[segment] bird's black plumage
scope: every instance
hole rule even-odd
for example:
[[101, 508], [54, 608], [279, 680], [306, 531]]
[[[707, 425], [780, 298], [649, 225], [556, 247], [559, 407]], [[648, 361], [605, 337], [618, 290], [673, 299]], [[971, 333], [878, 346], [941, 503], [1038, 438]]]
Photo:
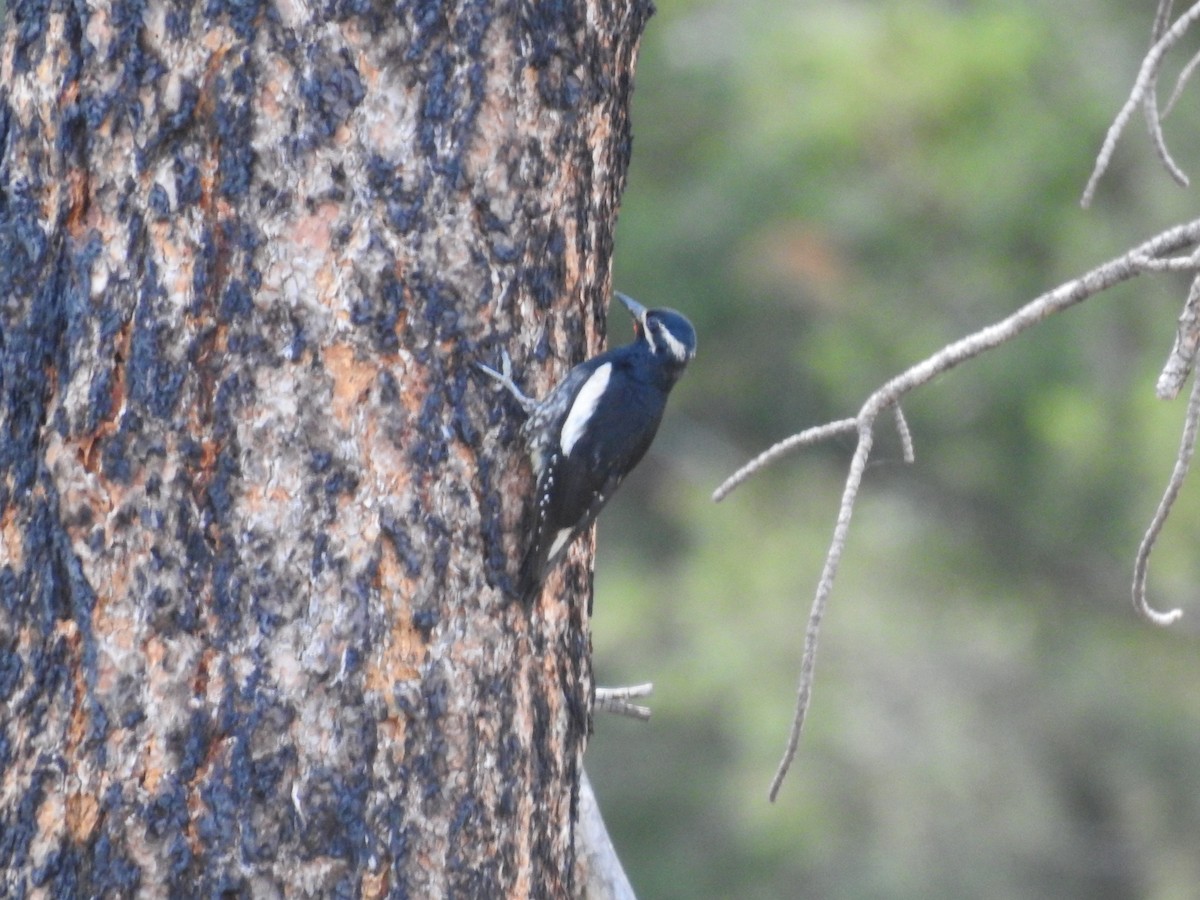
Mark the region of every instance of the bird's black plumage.
[[695, 353], [696, 335], [688, 319], [672, 309], [646, 309], [628, 297], [617, 295], [635, 319], [635, 337], [631, 343], [605, 352], [573, 368], [540, 403], [523, 396], [509, 378], [486, 369], [514, 391], [530, 414], [522, 428], [536, 478], [535, 504], [517, 585], [517, 594], [531, 604], [550, 568], [579, 534], [588, 528], [623, 480], [645, 454], [659, 427], [670, 391]]

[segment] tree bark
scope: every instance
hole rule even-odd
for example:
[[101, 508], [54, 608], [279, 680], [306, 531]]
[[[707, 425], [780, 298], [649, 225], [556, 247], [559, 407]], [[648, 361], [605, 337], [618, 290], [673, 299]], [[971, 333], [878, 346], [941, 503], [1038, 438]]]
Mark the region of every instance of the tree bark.
[[0, 67], [0, 887], [2, 896], [564, 897], [575, 893], [573, 828], [590, 713], [590, 546], [578, 546], [530, 613], [508, 598], [530, 486], [515, 406], [472, 370], [506, 348], [533, 395], [600, 346], [615, 215], [629, 156], [628, 98], [648, 0], [275, 3], [16, 0], [8, 5]]

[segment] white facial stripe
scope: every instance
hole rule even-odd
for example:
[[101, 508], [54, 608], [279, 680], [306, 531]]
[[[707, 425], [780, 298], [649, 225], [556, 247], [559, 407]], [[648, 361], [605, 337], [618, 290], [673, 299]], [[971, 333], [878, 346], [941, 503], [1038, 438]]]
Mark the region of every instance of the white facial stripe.
[[686, 362], [688, 358], [687, 350], [684, 344], [674, 337], [666, 327], [658, 326], [657, 330], [664, 340], [667, 348], [672, 358], [679, 362]]
[[650, 346], [652, 351], [657, 351], [657, 346], [655, 336], [655, 329], [649, 327], [649, 321], [648, 316], [644, 316], [639, 320], [646, 339]]
[[572, 449], [582, 435], [609, 381], [612, 370], [612, 363], [605, 363], [592, 373], [577, 395], [561, 430], [560, 445], [564, 456], [570, 455]]
[[554, 560], [567, 542], [573, 530], [568, 528], [566, 529], [560, 529], [556, 534], [551, 546], [547, 559]]

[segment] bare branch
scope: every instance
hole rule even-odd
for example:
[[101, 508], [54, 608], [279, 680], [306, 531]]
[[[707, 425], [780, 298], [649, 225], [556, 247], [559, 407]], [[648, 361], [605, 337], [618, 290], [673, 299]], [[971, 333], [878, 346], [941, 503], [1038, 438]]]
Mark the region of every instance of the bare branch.
[[[576, 846], [578, 852], [576, 864], [577, 881], [580, 886], [579, 895], [584, 900], [635, 900], [635, 895], [611, 841], [586, 771], [581, 770], [578, 815], [575, 825]], [[652, 693], [653, 684], [647, 683], [628, 687], [596, 689], [594, 706], [595, 710], [629, 716], [644, 721], [650, 719], [650, 709], [629, 703], [631, 698], [647, 696]]]
[[1174, 345], [1156, 385], [1156, 394], [1160, 399], [1169, 400], [1175, 399], [1193, 368], [1198, 349], [1200, 349], [1200, 275], [1193, 279], [1187, 300], [1179, 319], [1179, 325]]
[[635, 900], [635, 895], [608, 833], [586, 771], [581, 770], [578, 816], [575, 826], [577, 854], [577, 882], [579, 886], [579, 896], [585, 900]]
[[740, 484], [793, 449], [855, 429], [859, 439], [849, 467], [837, 520], [809, 615], [800, 670], [796, 712], [785, 751], [768, 794], [774, 800], [794, 758], [811, 697], [813, 674], [820, 626], [845, 545], [854, 506], [873, 443], [873, 430], [877, 417], [889, 407], [897, 411], [897, 423], [907, 460], [911, 455], [911, 436], [898, 406], [902, 396], [964, 362], [1009, 341], [1045, 319], [1133, 277], [1156, 270], [1168, 255], [1195, 249], [1200, 239], [1200, 219], [1165, 231], [1124, 254], [1032, 300], [1004, 319], [950, 344], [890, 380], [867, 398], [856, 417], [810, 428], [771, 447], [735, 473], [714, 494], [715, 501], [725, 497]]
[[[1200, 3], [1196, 3], [1157, 39], [1144, 58], [1129, 98], [1117, 115], [1107, 133], [1081, 200], [1081, 205], [1086, 208], [1092, 201], [1097, 183], [1109, 166], [1117, 142], [1134, 111], [1154, 91], [1165, 55], [1178, 42], [1200, 15]], [[1156, 17], [1155, 34], [1160, 27], [1159, 20], [1169, 15], [1170, 3], [1160, 3]], [[1186, 179], [1170, 159], [1169, 154], [1165, 154], [1164, 161], [1174, 177]], [[1157, 113], [1156, 108], [1149, 127], [1158, 147], [1162, 132], [1156, 132]], [[1160, 155], [1164, 155], [1165, 147], [1161, 147]]]
[[1193, 387], [1188, 406], [1180, 449], [1167, 487], [1139, 548], [1135, 562], [1133, 588], [1133, 603], [1136, 610], [1151, 623], [1167, 626], [1181, 618], [1182, 610], [1177, 608], [1166, 612], [1157, 611], [1149, 605], [1146, 595], [1146, 586], [1149, 558], [1159, 535], [1188, 473], [1195, 446], [1198, 425], [1200, 425], [1200, 379], [1193, 379]]

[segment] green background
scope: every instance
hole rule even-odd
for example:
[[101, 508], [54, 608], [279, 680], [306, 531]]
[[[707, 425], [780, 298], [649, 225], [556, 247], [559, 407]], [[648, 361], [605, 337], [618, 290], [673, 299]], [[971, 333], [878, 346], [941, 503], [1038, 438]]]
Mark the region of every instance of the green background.
[[[1157, 401], [1153, 384], [1171, 346], [1188, 276], [1159, 274], [1113, 290], [911, 394], [905, 406], [916, 442], [916, 466], [904, 467], [895, 433], [881, 428], [823, 630], [812, 706], [797, 760], [776, 805], [765, 798], [793, 713], [803, 631], [854, 443], [848, 438], [791, 456], [717, 506], [709, 498], [716, 485], [761, 448], [805, 427], [854, 414], [871, 390], [913, 363], [1196, 212], [1197, 190], [1177, 187], [1161, 169], [1137, 114], [1089, 211], [1078, 202], [1104, 134], [1127, 95], [1148, 44], [1153, 2], [849, 2], [662, 0], [647, 33], [636, 78], [634, 163], [620, 218], [615, 285], [645, 302], [684, 310], [698, 327], [699, 355], [675, 394], [656, 447], [601, 517], [594, 620], [595, 665], [600, 684], [656, 682], [651, 724], [598, 717], [587, 764], [619, 851], [641, 898], [1200, 897], [1200, 569], [1193, 546], [1200, 523], [1200, 486], [1188, 484], [1150, 565], [1153, 603], [1187, 610], [1180, 624], [1161, 630], [1136, 617], [1129, 600], [1134, 555], [1176, 458], [1185, 401]], [[1200, 175], [1198, 81], [1165, 126], [1182, 167]], [[1200, 41], [1196, 35], [1170, 64], [1162, 95]], [[626, 341], [630, 328], [615, 310], [609, 339]]]

